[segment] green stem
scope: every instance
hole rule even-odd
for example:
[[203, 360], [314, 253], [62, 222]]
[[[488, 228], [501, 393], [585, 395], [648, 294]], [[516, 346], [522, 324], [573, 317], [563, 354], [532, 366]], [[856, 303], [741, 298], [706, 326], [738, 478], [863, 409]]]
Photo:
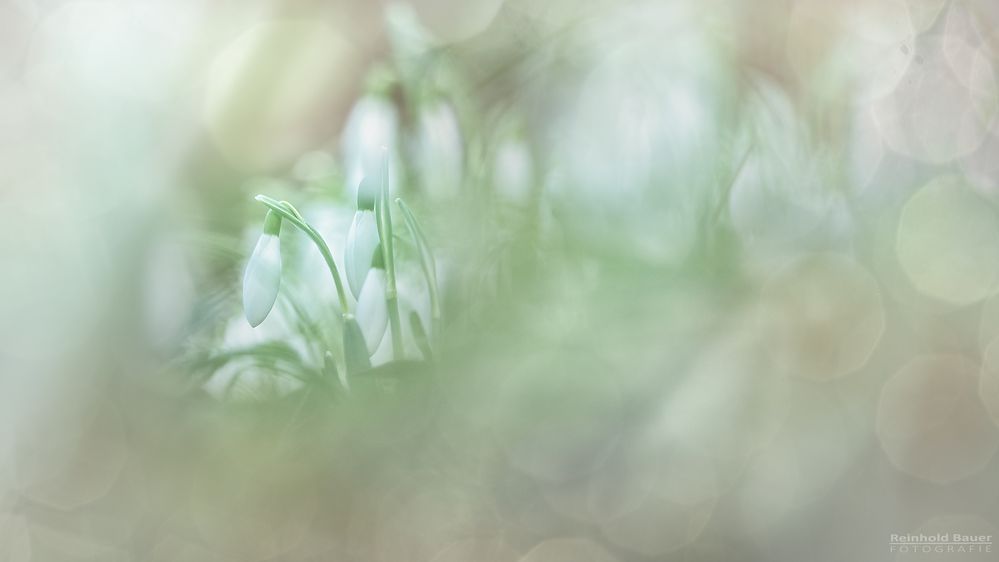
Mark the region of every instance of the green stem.
[[389, 317], [392, 340], [393, 358], [397, 360], [402, 359], [403, 353], [402, 334], [394, 262], [394, 239], [392, 229], [391, 211], [389, 203], [388, 174], [388, 155], [387, 150], [384, 157], [381, 191], [376, 208], [376, 218], [386, 272], [386, 289], [385, 294]]
[[322, 236], [312, 227], [308, 224], [294, 206], [286, 201], [278, 201], [264, 195], [258, 195], [254, 198], [308, 235], [322, 255], [333, 278], [342, 312], [345, 317], [349, 316], [348, 303], [341, 278], [331, 251]]
[[[403, 354], [402, 344], [401, 321], [397, 295], [393, 292], [391, 296], [387, 296], [386, 298], [392, 335], [393, 357], [397, 360], [401, 359]], [[387, 289], [386, 293], [390, 293]]]

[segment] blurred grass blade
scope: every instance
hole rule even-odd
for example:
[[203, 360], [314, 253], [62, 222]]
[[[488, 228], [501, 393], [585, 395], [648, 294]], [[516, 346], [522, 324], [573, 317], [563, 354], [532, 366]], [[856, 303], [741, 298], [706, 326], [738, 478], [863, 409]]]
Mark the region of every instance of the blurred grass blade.
[[428, 361], [433, 361], [433, 355], [432, 349], [421, 319], [415, 311], [411, 311], [409, 317], [412, 331], [416, 343], [424, 357]]
[[396, 202], [400, 209], [405, 223], [417, 248], [421, 267], [427, 282], [431, 301], [431, 333], [435, 333], [436, 325], [440, 319], [440, 311], [436, 271], [436, 265], [434, 257], [421, 226], [409, 206], [400, 198], [396, 198]]
[[326, 351], [324, 357], [324, 365], [323, 372], [328, 383], [336, 379], [345, 390], [349, 392], [349, 382], [345, 373], [342, 373], [337, 369], [334, 357], [330, 351]]
[[346, 371], [346, 376], [353, 376], [371, 368], [370, 360], [362, 331], [355, 318], [351, 317], [345, 319], [343, 337], [344, 356]]

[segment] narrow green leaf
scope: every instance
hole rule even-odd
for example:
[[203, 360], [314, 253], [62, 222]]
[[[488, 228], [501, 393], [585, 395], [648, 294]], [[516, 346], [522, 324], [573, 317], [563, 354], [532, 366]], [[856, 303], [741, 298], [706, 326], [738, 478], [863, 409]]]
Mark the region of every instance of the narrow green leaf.
[[436, 273], [436, 263], [432, 251], [425, 235], [415, 215], [408, 205], [400, 198], [396, 198], [396, 202], [402, 212], [403, 219], [417, 248], [421, 267], [427, 282], [431, 301], [432, 322], [437, 322], [440, 318], [440, 309], [437, 278]]
[[426, 360], [433, 361], [433, 354], [427, 334], [420, 317], [415, 311], [411, 311], [409, 317], [411, 327], [415, 342]]
[[324, 357], [324, 375], [328, 381], [337, 380], [345, 390], [349, 391], [349, 383], [345, 373], [341, 373], [337, 368], [333, 355], [330, 351], [326, 351]]

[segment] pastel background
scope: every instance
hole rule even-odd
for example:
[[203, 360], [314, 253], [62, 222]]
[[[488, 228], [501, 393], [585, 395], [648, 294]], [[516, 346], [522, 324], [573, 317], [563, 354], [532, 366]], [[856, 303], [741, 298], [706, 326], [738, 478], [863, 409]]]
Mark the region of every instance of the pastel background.
[[[888, 551], [891, 533], [999, 535], [999, 4], [991, 0], [465, 0], [414, 0], [404, 3], [298, 0], [0, 0], [0, 561], [286, 561], [483, 562], [992, 560], [996, 553], [898, 555]], [[324, 353], [343, 359], [336, 297], [319, 254], [291, 227], [281, 232], [285, 266], [277, 307], [260, 327], [250, 328], [241, 312], [241, 276], [265, 216], [258, 192], [293, 201], [341, 259], [360, 176], [383, 146], [388, 150], [392, 193], [405, 198], [421, 219], [437, 260], [443, 322], [431, 363], [411, 343], [397, 366], [376, 351], [377, 375], [353, 379], [348, 394], [323, 377]], [[401, 242], [400, 293], [408, 309], [426, 318], [429, 298], [411, 248]]]

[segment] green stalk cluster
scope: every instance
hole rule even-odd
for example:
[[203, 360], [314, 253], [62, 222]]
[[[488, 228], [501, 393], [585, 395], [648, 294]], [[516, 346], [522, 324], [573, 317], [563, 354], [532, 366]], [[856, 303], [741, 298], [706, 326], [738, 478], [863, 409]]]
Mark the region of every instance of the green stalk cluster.
[[[321, 254], [332, 277], [340, 307], [343, 337], [343, 363], [346, 374], [340, 375], [330, 352], [326, 352], [324, 370], [335, 374], [343, 387], [348, 388], [347, 376], [353, 376], [371, 368], [370, 347], [347, 298], [345, 286], [329, 246], [322, 236], [291, 203], [274, 199], [265, 195], [258, 195], [254, 198], [269, 209], [263, 230], [265, 237], [279, 238], [281, 222], [287, 222], [306, 234]], [[388, 318], [393, 360], [400, 360], [404, 357], [403, 331], [398, 294], [393, 224], [389, 193], [388, 157], [386, 152], [382, 174], [382, 180], [374, 205], [379, 243], [376, 253], [381, 253], [372, 257], [373, 264], [384, 268], [384, 297]], [[416, 314], [412, 314], [408, 320], [417, 345], [426, 358], [431, 358], [431, 343], [439, 328], [440, 310], [435, 261], [424, 233], [413, 212], [401, 199], [395, 199], [419, 257], [420, 265], [429, 289], [432, 316], [429, 334]], [[251, 324], [255, 326], [261, 322], [271, 308], [278, 289], [280, 272], [280, 259], [278, 253], [277, 268], [270, 266], [266, 297], [271, 301], [258, 306]], [[255, 277], [262, 268], [250, 258], [243, 287], [254, 286]]]

